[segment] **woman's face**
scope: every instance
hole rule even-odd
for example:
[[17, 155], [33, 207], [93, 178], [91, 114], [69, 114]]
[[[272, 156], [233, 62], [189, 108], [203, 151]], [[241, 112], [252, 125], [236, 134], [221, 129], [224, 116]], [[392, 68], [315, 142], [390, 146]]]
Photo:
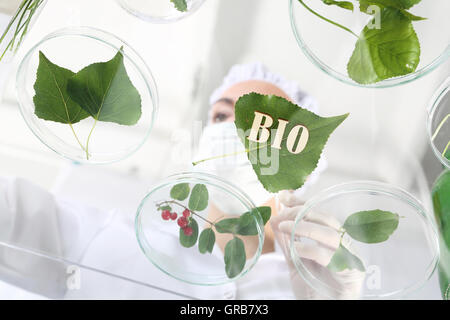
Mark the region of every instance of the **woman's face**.
[[249, 81], [241, 82], [234, 85], [225, 91], [219, 100], [212, 106], [211, 121], [213, 123], [231, 122], [235, 120], [235, 115], [234, 110], [236, 101], [243, 95], [253, 92], [266, 95], [275, 95], [290, 100], [286, 93], [279, 88], [272, 84], [264, 81], [256, 80], [251, 80]]

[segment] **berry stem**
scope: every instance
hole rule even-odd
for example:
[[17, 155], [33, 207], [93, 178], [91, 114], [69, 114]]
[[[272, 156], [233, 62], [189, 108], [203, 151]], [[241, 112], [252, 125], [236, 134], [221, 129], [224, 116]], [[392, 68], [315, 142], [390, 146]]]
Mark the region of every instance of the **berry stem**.
[[159, 208], [163, 206], [163, 205], [174, 204], [175, 204], [181, 207], [190, 211], [190, 213], [203, 220], [208, 223], [212, 226], [214, 226], [216, 225], [212, 222], [206, 219], [200, 215], [196, 213], [197, 212], [191, 210], [182, 204], [174, 200], [166, 200], [168, 201], [163, 201], [155, 205]]

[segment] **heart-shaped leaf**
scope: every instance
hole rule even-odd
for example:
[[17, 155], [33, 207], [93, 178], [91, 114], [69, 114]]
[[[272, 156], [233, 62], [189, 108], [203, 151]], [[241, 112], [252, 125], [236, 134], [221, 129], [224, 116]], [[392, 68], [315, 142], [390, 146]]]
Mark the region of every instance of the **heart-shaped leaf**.
[[[247, 151], [248, 157], [259, 180], [267, 191], [276, 192], [282, 190], [299, 189], [316, 167], [324, 147], [331, 133], [347, 118], [348, 114], [329, 118], [324, 118], [298, 106], [283, 98], [271, 95], [263, 95], [255, 93], [251, 93], [240, 97], [235, 106], [235, 123], [238, 130], [238, 134]], [[258, 142], [250, 141], [249, 137], [256, 114], [264, 114], [272, 119], [273, 123], [270, 139], [266, 142]], [[298, 136], [307, 135], [307, 141], [303, 151], [295, 154], [290, 151], [298, 152], [299, 144], [298, 139], [290, 139], [296, 132]], [[278, 140], [280, 149], [273, 147], [271, 142]], [[278, 139], [282, 130], [274, 132], [277, 128], [284, 129], [284, 134], [282, 138]], [[290, 141], [291, 151], [287, 147]], [[283, 125], [279, 125], [282, 121]]]
[[399, 221], [399, 215], [388, 211], [376, 210], [370, 211], [363, 211], [352, 214], [346, 220], [343, 227], [348, 234], [355, 240], [366, 243], [377, 243], [386, 241], [398, 227]]
[[366, 26], [362, 32], [356, 44], [355, 49], [350, 59], [347, 67], [349, 76], [358, 83], [365, 84], [370, 84], [394, 77], [405, 75], [415, 71], [420, 61], [420, 43], [412, 25], [411, 20], [407, 17], [399, 10], [391, 8], [386, 8], [382, 10], [380, 18], [381, 24], [380, 29], [372, 28]]
[[112, 60], [106, 62], [96, 63], [90, 65], [80, 71], [68, 81], [67, 88], [70, 98], [76, 102], [89, 114], [95, 119], [99, 121], [111, 122], [123, 125], [133, 125], [138, 122], [142, 114], [141, 107], [141, 97], [129, 78], [124, 63], [124, 58], [121, 49]]
[[207, 208], [208, 204], [209, 194], [208, 196], [208, 191], [205, 185], [201, 184], [198, 184], [193, 187], [189, 201], [188, 206], [190, 210], [195, 211], [202, 211]]
[[245, 266], [246, 260], [246, 256], [244, 244], [242, 240], [236, 237], [227, 243], [225, 249], [225, 253], [224, 257], [226, 273], [229, 278], [234, 278], [241, 273]]
[[351, 270], [356, 269], [364, 273], [365, 268], [363, 263], [357, 256], [353, 254], [341, 244], [335, 252], [330, 262], [327, 266], [328, 269], [333, 272], [339, 272], [343, 271], [347, 269]]
[[177, 200], [182, 201], [186, 199], [189, 196], [190, 188], [188, 183], [182, 183], [174, 186], [172, 188], [170, 192], [170, 194], [171, 198]]
[[184, 233], [183, 229], [180, 228], [179, 232], [179, 236], [180, 244], [184, 247], [188, 248], [192, 247], [196, 244], [198, 237], [198, 224], [195, 219], [191, 218], [189, 218], [189, 222], [188, 226], [192, 228], [193, 232], [192, 235], [189, 236]]
[[199, 240], [199, 252], [203, 254], [207, 252], [212, 253], [214, 247], [215, 241], [215, 235], [214, 231], [210, 228], [206, 228], [208, 229], [204, 229], [200, 235]]
[[41, 119], [67, 124], [74, 124], [90, 116], [77, 103], [70, 98], [67, 89], [67, 83], [70, 78], [74, 76], [73, 72], [67, 69], [60, 67], [52, 63], [41, 51], [39, 54], [39, 65], [37, 71], [37, 78], [34, 85], [35, 93], [33, 100], [35, 107], [35, 115]]

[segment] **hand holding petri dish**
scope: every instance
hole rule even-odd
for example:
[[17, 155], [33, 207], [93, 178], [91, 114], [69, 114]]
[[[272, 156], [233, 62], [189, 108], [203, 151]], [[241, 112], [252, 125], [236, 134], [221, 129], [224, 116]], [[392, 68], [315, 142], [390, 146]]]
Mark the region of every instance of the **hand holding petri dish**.
[[[337, 299], [390, 299], [408, 296], [418, 289], [431, 277], [437, 264], [439, 256], [439, 247], [435, 225], [421, 204], [405, 191], [386, 184], [371, 182], [355, 182], [335, 186], [322, 192], [305, 204], [298, 214], [293, 224], [290, 245], [291, 258], [299, 275], [315, 292], [319, 297]], [[319, 221], [321, 225], [313, 232], [304, 232], [305, 225], [311, 221]]]

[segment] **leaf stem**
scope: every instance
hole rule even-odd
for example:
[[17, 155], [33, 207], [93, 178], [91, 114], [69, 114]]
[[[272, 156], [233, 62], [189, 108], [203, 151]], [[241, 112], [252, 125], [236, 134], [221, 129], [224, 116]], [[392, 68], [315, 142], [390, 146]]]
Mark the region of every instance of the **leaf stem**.
[[[431, 139], [433, 141], [435, 140], [440, 131], [443, 127], [446, 122], [447, 122], [450, 117], [450, 112], [441, 122], [438, 126], [436, 130]], [[442, 156], [446, 157], [445, 156], [447, 152], [450, 148], [450, 139], [444, 150], [442, 154]]]
[[85, 147], [83, 146], [76, 133], [73, 127], [72, 123], [69, 123], [69, 125], [73, 134], [76, 139], [76, 140], [84, 152], [85, 151], [86, 151]]
[[[216, 156], [211, 157], [197, 161], [191, 163], [195, 166], [199, 164], [207, 161], [219, 159], [233, 156], [245, 153], [248, 153], [268, 146], [270, 144], [265, 144], [251, 149], [247, 149], [240, 151], [232, 153]], [[283, 139], [284, 140], [287, 138]]]
[[306, 9], [321, 19], [338, 27], [350, 33], [356, 37], [359, 38], [359, 36], [350, 29], [342, 25], [327, 18], [321, 15], [313, 10], [304, 3], [303, 0], [298, 0]]
[[194, 211], [191, 210], [182, 204], [174, 200], [167, 200], [156, 204], [156, 205], [158, 208], [168, 204], [175, 204], [185, 209], [189, 210], [189, 212], [208, 223], [212, 226], [216, 226], [214, 225], [216, 224], [210, 221], [198, 214]]
[[86, 157], [88, 161], [89, 159], [89, 145], [91, 137], [92, 134], [95, 128], [98, 121], [98, 119], [95, 119], [95, 121], [92, 128], [91, 129], [87, 139], [86, 147], [85, 152], [86, 150]]

